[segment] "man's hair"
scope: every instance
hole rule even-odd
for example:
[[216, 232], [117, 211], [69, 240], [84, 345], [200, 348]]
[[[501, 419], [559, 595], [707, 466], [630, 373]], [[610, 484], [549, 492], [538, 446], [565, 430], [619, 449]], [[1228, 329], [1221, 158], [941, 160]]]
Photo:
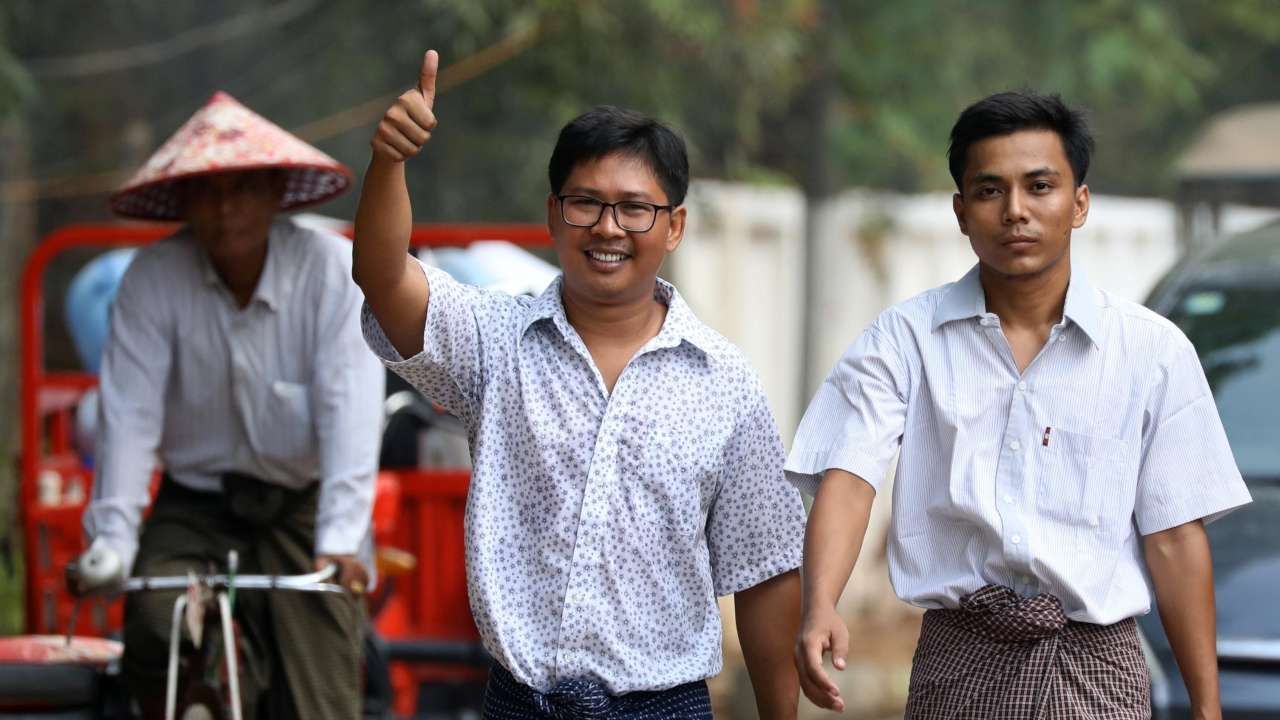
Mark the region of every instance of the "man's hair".
[[571, 173], [579, 164], [617, 153], [641, 160], [650, 168], [667, 197], [667, 202], [673, 206], [682, 204], [688, 187], [689, 167], [684, 141], [673, 130], [654, 119], [637, 112], [610, 106], [599, 106], [573, 119], [561, 131], [549, 163], [549, 178], [552, 192], [558, 194]]
[[962, 112], [951, 131], [948, 155], [950, 172], [959, 190], [964, 191], [961, 186], [967, 163], [967, 153], [972, 144], [991, 137], [1008, 135], [1022, 130], [1051, 130], [1059, 136], [1073, 172], [1074, 182], [1077, 187], [1084, 183], [1094, 146], [1094, 142], [1083, 112], [1068, 107], [1057, 94], [1042, 95], [1029, 91], [997, 93], [972, 104]]

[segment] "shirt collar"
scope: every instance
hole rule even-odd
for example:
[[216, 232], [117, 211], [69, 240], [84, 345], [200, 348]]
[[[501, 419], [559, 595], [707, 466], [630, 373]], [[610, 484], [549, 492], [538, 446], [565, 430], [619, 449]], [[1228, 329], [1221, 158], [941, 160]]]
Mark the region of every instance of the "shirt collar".
[[[251, 301], [260, 301], [273, 311], [278, 310], [281, 299], [291, 286], [291, 282], [286, 278], [279, 277], [285, 271], [277, 257], [281, 251], [278, 235], [285, 229], [281, 226], [288, 220], [278, 219], [271, 226], [268, 236], [268, 248], [265, 263]], [[198, 253], [200, 260], [202, 278], [208, 286], [226, 288], [207, 255], [202, 250]]]
[[[968, 273], [946, 290], [933, 315], [931, 330], [935, 330], [948, 322], [987, 315], [985, 297], [979, 277], [979, 266], [975, 264]], [[1101, 344], [1101, 321], [1098, 295], [1081, 269], [1073, 263], [1064, 308], [1064, 317], [1070, 320], [1082, 330], [1096, 346]]]
[[[682, 342], [686, 342], [705, 354], [709, 354], [715, 342], [715, 336], [693, 313], [674, 286], [658, 277], [653, 296], [668, 307], [667, 315], [659, 332], [646, 346], [646, 350], [678, 346]], [[550, 320], [566, 338], [573, 332], [564, 310], [562, 299], [563, 275], [559, 275], [526, 309], [521, 329], [522, 334], [539, 320]]]

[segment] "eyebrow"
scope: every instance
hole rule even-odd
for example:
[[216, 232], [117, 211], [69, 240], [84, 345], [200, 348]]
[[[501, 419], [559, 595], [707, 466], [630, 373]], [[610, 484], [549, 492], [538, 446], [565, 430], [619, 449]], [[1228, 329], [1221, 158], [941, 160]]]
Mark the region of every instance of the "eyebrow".
[[[561, 194], [571, 194], [588, 195], [595, 198], [600, 199], [601, 191], [595, 188], [586, 186], [570, 185], [563, 188]], [[633, 200], [640, 200], [657, 204], [661, 204], [647, 193], [639, 191], [629, 191], [621, 193], [620, 197], [620, 201]]]
[[[1044, 166], [1024, 173], [1022, 177], [1025, 179], [1030, 179], [1046, 177], [1061, 177], [1060, 172], [1048, 166]], [[971, 181], [972, 184], [978, 184], [990, 182], [999, 182], [1004, 180], [1004, 177], [990, 172], [980, 172], [975, 175]]]

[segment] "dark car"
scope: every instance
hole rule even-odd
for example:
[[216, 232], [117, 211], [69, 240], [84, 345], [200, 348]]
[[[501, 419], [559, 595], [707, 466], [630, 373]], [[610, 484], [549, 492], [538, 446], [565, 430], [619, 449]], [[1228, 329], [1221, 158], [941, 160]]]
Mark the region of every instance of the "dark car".
[[[1179, 325], [1196, 347], [1238, 465], [1253, 496], [1253, 503], [1206, 526], [1213, 553], [1218, 623], [1218, 648], [1224, 718], [1236, 719], [1280, 718], [1280, 222], [1275, 222], [1235, 236], [1174, 268], [1154, 290], [1147, 304]], [[1154, 718], [1164, 720], [1189, 717], [1187, 694], [1156, 612], [1138, 619], [1151, 653]]]

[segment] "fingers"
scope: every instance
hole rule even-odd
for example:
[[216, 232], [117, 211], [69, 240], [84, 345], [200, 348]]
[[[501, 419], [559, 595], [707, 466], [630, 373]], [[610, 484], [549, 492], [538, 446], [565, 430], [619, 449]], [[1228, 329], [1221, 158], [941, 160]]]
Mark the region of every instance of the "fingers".
[[355, 595], [362, 595], [366, 590], [369, 579], [368, 574], [363, 565], [357, 558], [351, 555], [328, 555], [316, 557], [315, 566], [317, 570], [334, 565], [338, 568], [336, 575], [331, 581], [345, 588]]
[[424, 54], [417, 87], [400, 95], [384, 115], [371, 142], [371, 146], [375, 155], [397, 162], [401, 162], [418, 154], [429, 139], [437, 124], [433, 109], [436, 94], [439, 56], [435, 50], [429, 50]]
[[435, 50], [428, 50], [424, 55], [418, 86], [419, 91], [426, 102], [428, 110], [433, 107], [436, 93], [436, 82], [438, 71], [439, 56]]
[[371, 144], [375, 152], [398, 161], [402, 161], [419, 153], [430, 137], [437, 124], [436, 118], [429, 104], [417, 90], [410, 90], [399, 96], [385, 114], [379, 124]]
[[802, 690], [808, 699], [819, 707], [839, 711], [843, 710], [844, 705], [838, 688], [828, 675], [823, 666], [823, 654], [832, 647], [832, 633], [820, 631], [803, 633], [797, 644], [795, 654], [795, 661]]

